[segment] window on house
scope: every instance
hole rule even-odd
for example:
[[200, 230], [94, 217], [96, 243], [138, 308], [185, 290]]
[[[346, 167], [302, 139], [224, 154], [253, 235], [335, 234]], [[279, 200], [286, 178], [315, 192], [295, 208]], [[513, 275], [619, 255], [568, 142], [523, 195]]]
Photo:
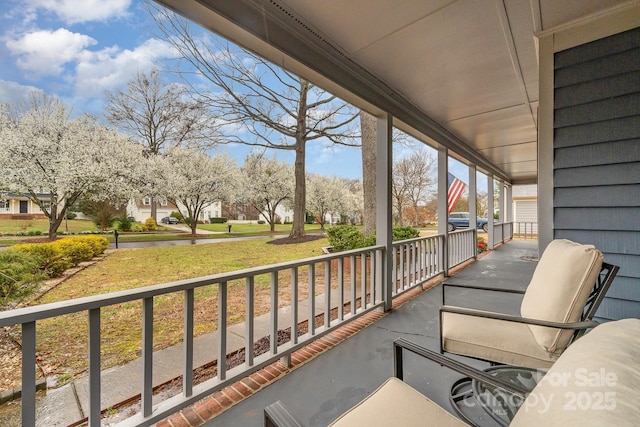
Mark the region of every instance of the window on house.
[[0, 210], [9, 211], [9, 206], [10, 208], [9, 201], [10, 200], [0, 199], [0, 200]]
[[159, 202], [161, 206], [167, 206], [168, 204], [168, 203], [167, 199], [160, 199]]
[[149, 197], [145, 197], [143, 200], [143, 205], [151, 205], [151, 198]]

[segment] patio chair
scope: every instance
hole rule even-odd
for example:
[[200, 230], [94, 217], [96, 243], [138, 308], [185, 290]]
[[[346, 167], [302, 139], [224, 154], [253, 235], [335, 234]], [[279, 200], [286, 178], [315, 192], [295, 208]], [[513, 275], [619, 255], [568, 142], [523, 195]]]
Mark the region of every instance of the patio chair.
[[[551, 366], [570, 344], [599, 323], [592, 321], [594, 315], [620, 267], [603, 262], [603, 254], [593, 246], [580, 244], [567, 240], [554, 240], [549, 244], [539, 261], [522, 300], [520, 308], [521, 317], [499, 313], [443, 305], [440, 312], [441, 351], [483, 360], [498, 364], [545, 369]], [[497, 290], [482, 288], [487, 291]]]

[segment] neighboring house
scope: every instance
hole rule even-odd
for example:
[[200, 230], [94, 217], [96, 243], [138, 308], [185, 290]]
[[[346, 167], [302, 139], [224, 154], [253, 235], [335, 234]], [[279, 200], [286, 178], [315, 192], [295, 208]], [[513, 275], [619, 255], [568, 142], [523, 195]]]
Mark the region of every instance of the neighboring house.
[[536, 185], [515, 185], [513, 188], [513, 212], [514, 232], [519, 234], [525, 232], [534, 234], [538, 234], [537, 187]]
[[[128, 202], [126, 210], [129, 217], [133, 218], [136, 222], [144, 222], [147, 218], [151, 217], [152, 197], [144, 197], [139, 199], [132, 199]], [[158, 222], [163, 218], [169, 216], [172, 212], [176, 212], [180, 210], [183, 214], [187, 214], [186, 208], [181, 205], [179, 210], [177, 205], [165, 199], [160, 199], [155, 201], [156, 205], [156, 219]], [[199, 221], [208, 222], [210, 217], [216, 217], [220, 216], [221, 210], [221, 202], [215, 202], [200, 213]]]
[[[9, 193], [0, 198], [0, 218], [21, 219], [33, 219], [37, 218], [42, 219], [46, 219], [45, 215], [38, 205], [31, 200], [25, 195]], [[49, 194], [38, 194], [38, 199], [45, 201], [45, 206], [48, 204]]]
[[[276, 209], [275, 213], [276, 213], [276, 222], [281, 224], [290, 223], [293, 221], [293, 210], [285, 208], [283, 205], [279, 205]], [[269, 222], [267, 220], [268, 216], [264, 213], [260, 213], [259, 218], [264, 221]]]

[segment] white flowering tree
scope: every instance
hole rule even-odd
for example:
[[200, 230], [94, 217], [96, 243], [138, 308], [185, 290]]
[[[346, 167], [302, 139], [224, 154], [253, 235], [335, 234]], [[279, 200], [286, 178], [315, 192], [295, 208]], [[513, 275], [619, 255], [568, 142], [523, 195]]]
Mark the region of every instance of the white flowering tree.
[[66, 106], [56, 98], [46, 95], [32, 94], [24, 105], [16, 107], [5, 105], [1, 111], [0, 128], [0, 168], [3, 172], [4, 185], [9, 192], [23, 194], [38, 205], [49, 221], [48, 238], [55, 239], [58, 229], [69, 208], [81, 198], [87, 196], [98, 198], [111, 197], [127, 193], [129, 189], [129, 179], [134, 173], [135, 165], [129, 159], [135, 158], [138, 148], [123, 135], [107, 129], [90, 116], [84, 116], [72, 119]]
[[[176, 147], [168, 150], [164, 156], [153, 156], [147, 160], [154, 162], [164, 162], [164, 167], [154, 166], [150, 168], [158, 172], [165, 184], [164, 191], [166, 198], [177, 205], [183, 217], [190, 218], [190, 226], [192, 234], [196, 235], [197, 221], [204, 209], [219, 201], [226, 201], [232, 199], [240, 179], [236, 165], [234, 160], [225, 154], [217, 154], [210, 156], [203, 150]], [[162, 192], [158, 183], [158, 193]]]
[[345, 205], [349, 199], [347, 185], [344, 179], [336, 177], [328, 177], [315, 174], [309, 175], [307, 184], [309, 191], [307, 207], [316, 217], [319, 221], [323, 230], [327, 215], [343, 214]]
[[263, 152], [253, 152], [247, 156], [241, 169], [244, 181], [245, 198], [249, 204], [264, 216], [269, 224], [271, 231], [275, 231], [276, 209], [280, 206], [289, 203], [293, 200], [294, 188], [294, 168], [285, 162], [278, 161], [275, 157], [270, 159], [265, 156]]

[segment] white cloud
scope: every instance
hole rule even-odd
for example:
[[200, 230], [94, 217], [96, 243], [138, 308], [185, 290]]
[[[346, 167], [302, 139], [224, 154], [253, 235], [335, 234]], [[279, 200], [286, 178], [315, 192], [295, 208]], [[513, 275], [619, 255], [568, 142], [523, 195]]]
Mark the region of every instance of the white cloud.
[[132, 50], [127, 49], [122, 50], [117, 47], [110, 47], [97, 52], [83, 51], [79, 58], [76, 70], [76, 79], [75, 96], [84, 97], [101, 96], [105, 90], [121, 86], [133, 78], [137, 72], [149, 70], [154, 67], [159, 59], [173, 55], [173, 51], [170, 45], [163, 41], [155, 39], [149, 39], [141, 45]]
[[18, 83], [11, 81], [0, 80], [0, 104], [17, 104], [21, 102], [30, 92], [35, 91], [42, 91], [36, 87], [30, 86], [22, 85]]
[[86, 35], [71, 32], [63, 28], [54, 31], [40, 30], [29, 33], [17, 39], [7, 41], [6, 46], [17, 59], [16, 64], [22, 69], [39, 76], [50, 75], [58, 75], [62, 73], [65, 64], [76, 60], [82, 53], [86, 47], [96, 44], [96, 40]]
[[34, 9], [43, 9], [56, 15], [67, 24], [71, 24], [92, 21], [105, 21], [112, 18], [125, 16], [132, 0], [27, 0], [27, 4]]

